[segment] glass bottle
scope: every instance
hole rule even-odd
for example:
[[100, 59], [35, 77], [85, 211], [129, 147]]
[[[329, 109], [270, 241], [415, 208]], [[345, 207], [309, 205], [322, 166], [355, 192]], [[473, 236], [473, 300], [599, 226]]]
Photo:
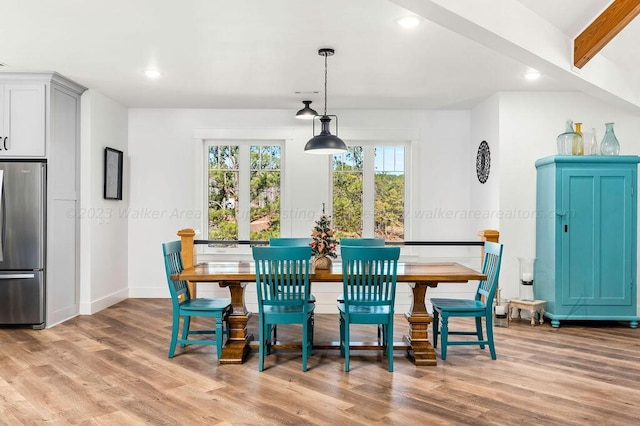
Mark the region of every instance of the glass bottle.
[[614, 123], [605, 123], [605, 134], [601, 143], [600, 147], [600, 151], [602, 155], [618, 155], [620, 150], [619, 143], [615, 135], [614, 130]]
[[557, 145], [558, 155], [572, 155], [572, 152], [574, 144], [574, 140], [577, 138], [581, 138], [581, 136], [576, 133], [573, 128], [573, 120], [567, 120], [566, 125], [566, 129], [564, 133], [560, 134], [557, 138]]
[[599, 155], [600, 153], [600, 149], [598, 145], [596, 134], [596, 129], [592, 128], [591, 138], [589, 151], [591, 156], [592, 155]]
[[578, 139], [576, 136], [573, 140], [572, 149], [572, 155], [584, 155], [584, 147], [582, 131], [581, 129], [582, 123], [575, 123], [575, 133], [580, 136], [579, 137]]

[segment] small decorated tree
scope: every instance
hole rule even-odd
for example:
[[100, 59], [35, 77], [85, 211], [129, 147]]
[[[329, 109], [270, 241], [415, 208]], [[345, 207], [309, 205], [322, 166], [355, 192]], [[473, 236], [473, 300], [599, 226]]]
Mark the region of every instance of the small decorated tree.
[[313, 257], [329, 256], [328, 257], [337, 258], [336, 250], [339, 243], [333, 238], [334, 232], [331, 228], [331, 218], [323, 213], [320, 218], [316, 222], [311, 234], [313, 240], [311, 243]]

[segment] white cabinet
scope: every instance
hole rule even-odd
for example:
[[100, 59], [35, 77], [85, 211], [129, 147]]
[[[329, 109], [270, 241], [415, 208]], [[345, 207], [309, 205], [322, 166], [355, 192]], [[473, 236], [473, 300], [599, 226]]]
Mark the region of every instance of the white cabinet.
[[45, 101], [45, 83], [27, 83], [25, 84], [5, 84], [0, 86], [0, 157], [22, 158], [27, 157], [45, 157], [46, 152]]

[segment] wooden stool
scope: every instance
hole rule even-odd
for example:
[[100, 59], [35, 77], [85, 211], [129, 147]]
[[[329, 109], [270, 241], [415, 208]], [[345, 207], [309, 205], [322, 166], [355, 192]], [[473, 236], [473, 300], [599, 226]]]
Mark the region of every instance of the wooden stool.
[[[531, 325], [534, 326], [535, 322], [536, 312], [539, 316], [539, 323], [543, 325], [544, 319], [544, 313], [546, 305], [546, 301], [540, 300], [527, 301], [516, 298], [510, 300], [510, 310], [514, 308], [518, 310], [518, 314], [517, 318], [521, 320], [521, 310], [523, 309], [529, 311], [531, 314]], [[511, 311], [508, 316], [510, 321], [512, 319]]]

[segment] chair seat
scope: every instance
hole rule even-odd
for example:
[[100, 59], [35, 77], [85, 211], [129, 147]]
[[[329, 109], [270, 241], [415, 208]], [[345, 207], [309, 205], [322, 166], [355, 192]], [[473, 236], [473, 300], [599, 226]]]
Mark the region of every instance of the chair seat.
[[[365, 305], [349, 305], [349, 314], [378, 314], [389, 315], [390, 311], [390, 306], [383, 306], [377, 305], [373, 306]], [[338, 308], [341, 313], [345, 313], [345, 307], [344, 303], [338, 304]]]
[[[283, 305], [270, 305], [264, 304], [264, 313], [268, 315], [269, 314], [294, 313], [300, 313], [303, 311], [303, 307], [301, 304]], [[313, 304], [308, 307], [309, 313], [312, 313], [315, 308], [315, 304]]]
[[204, 298], [197, 298], [180, 303], [180, 310], [218, 310], [222, 311], [230, 306], [231, 300], [227, 298], [216, 299]]
[[450, 311], [456, 311], [481, 312], [486, 309], [486, 304], [483, 302], [471, 299], [459, 299], [437, 298], [432, 298], [431, 302], [435, 309]]

